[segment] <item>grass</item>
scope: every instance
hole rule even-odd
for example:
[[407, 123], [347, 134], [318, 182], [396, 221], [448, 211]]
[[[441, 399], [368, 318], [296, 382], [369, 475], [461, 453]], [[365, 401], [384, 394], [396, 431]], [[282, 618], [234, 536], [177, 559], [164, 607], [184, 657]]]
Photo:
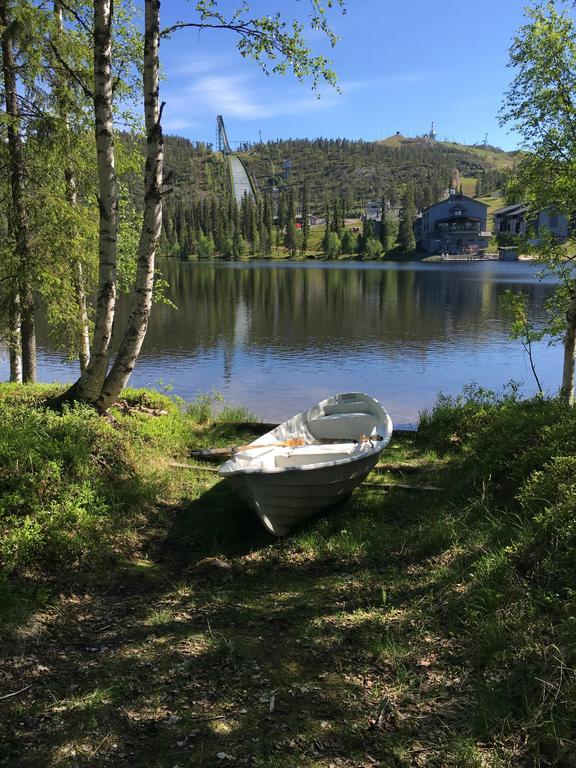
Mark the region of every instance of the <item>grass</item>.
[[505, 205], [505, 201], [503, 197], [497, 196], [483, 196], [476, 198], [481, 202], [485, 203], [488, 207], [487, 216], [487, 230], [491, 232], [493, 231], [493, 216], [495, 211]]
[[[126, 393], [132, 412], [114, 411], [115, 424], [106, 424], [88, 454], [115, 457], [117, 439], [135, 482], [129, 494], [107, 474], [114, 502], [98, 482], [99, 465], [91, 462], [96, 498], [107, 503], [114, 522], [94, 549], [11, 565], [0, 582], [1, 694], [18, 694], [0, 702], [0, 763], [12, 766], [196, 766], [237, 765], [315, 768], [370, 766], [469, 766], [570, 765], [574, 757], [576, 613], [574, 498], [576, 417], [553, 401], [519, 402], [512, 391], [502, 397], [470, 389], [464, 398], [440, 400], [432, 413], [423, 416], [419, 435], [393, 441], [384, 459], [397, 465], [408, 464], [420, 472], [374, 474], [369, 481], [435, 485], [446, 489], [436, 493], [362, 487], [349, 501], [279, 541], [271, 538], [212, 471], [169, 469], [169, 460], [186, 461], [189, 446], [245, 442], [251, 434], [237, 430], [243, 413], [227, 411], [210, 396], [186, 407], [150, 393]], [[0, 388], [0, 406], [37, 426], [43, 389]], [[221, 557], [233, 566], [232, 579], [211, 575], [196, 564], [208, 557]], [[138, 403], [168, 411], [163, 417], [138, 412]], [[80, 475], [77, 467], [66, 480], [69, 492]], [[73, 412], [61, 429], [76, 429]]]
[[476, 187], [477, 181], [476, 177], [462, 177], [461, 180], [462, 191], [465, 196], [474, 197], [476, 193]]

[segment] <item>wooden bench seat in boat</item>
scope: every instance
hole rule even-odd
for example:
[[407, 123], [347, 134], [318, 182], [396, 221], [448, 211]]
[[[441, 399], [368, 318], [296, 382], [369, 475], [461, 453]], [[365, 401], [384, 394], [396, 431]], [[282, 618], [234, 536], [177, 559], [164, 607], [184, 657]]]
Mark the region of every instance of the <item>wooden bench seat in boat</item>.
[[282, 468], [297, 467], [330, 462], [345, 459], [349, 459], [352, 454], [359, 451], [359, 444], [349, 443], [329, 445], [310, 445], [294, 448], [281, 453], [275, 456], [275, 467]]
[[307, 423], [307, 427], [310, 433], [315, 439], [324, 440], [357, 440], [363, 435], [370, 436], [379, 421], [375, 414], [363, 412], [354, 412], [340, 413], [336, 412], [314, 418]]

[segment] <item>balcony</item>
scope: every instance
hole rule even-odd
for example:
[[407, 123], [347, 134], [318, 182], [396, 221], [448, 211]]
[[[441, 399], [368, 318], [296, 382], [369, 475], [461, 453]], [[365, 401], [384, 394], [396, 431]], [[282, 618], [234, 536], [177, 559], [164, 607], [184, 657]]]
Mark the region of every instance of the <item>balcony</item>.
[[444, 237], [454, 235], [470, 234], [475, 235], [480, 235], [482, 231], [481, 222], [460, 221], [458, 222], [437, 224], [434, 233], [437, 237]]

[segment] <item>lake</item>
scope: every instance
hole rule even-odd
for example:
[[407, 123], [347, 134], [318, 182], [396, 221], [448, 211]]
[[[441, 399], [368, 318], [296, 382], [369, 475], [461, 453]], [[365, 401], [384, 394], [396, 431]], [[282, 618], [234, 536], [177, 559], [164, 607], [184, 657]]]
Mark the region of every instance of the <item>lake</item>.
[[[520, 381], [526, 394], [536, 390], [522, 345], [508, 338], [508, 323], [498, 304], [505, 289], [527, 292], [531, 319], [537, 323], [543, 318], [542, 304], [553, 289], [552, 281], [539, 281], [536, 268], [528, 262], [397, 263], [315, 262], [183, 263], [165, 260], [159, 266], [171, 285], [169, 296], [179, 309], [156, 304], [141, 358], [131, 379], [131, 386], [165, 387], [188, 400], [200, 393], [218, 391], [229, 402], [243, 404], [266, 420], [281, 420], [338, 391], [365, 391], [383, 402], [397, 425], [415, 424], [420, 410], [433, 404], [439, 391], [456, 395], [466, 383], [475, 382], [484, 387], [499, 389], [510, 380]], [[71, 381], [78, 367], [63, 361], [62, 354], [51, 347], [45, 328], [39, 327], [39, 378], [43, 381]], [[546, 390], [553, 393], [560, 386], [561, 349], [542, 343], [535, 347], [536, 367]], [[0, 361], [0, 375], [7, 379], [8, 367], [5, 355]], [[121, 326], [127, 310], [123, 304], [120, 315]]]

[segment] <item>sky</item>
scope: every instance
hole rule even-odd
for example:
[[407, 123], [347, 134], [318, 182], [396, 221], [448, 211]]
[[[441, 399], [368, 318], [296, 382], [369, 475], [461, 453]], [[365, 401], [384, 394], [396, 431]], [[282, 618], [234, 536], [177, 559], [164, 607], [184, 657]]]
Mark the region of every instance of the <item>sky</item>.
[[[300, 84], [293, 76], [265, 76], [254, 63], [239, 56], [235, 34], [226, 30], [181, 30], [162, 43], [161, 57], [165, 78], [161, 87], [161, 98], [166, 102], [163, 121], [165, 132], [184, 136], [196, 141], [215, 142], [216, 115], [223, 114], [230, 142], [291, 138], [340, 137], [370, 141], [382, 139], [398, 132], [410, 137], [429, 132], [433, 120], [439, 139], [470, 144], [483, 142], [487, 133], [489, 143], [507, 150], [518, 148], [521, 140], [508, 128], [499, 126], [498, 112], [513, 72], [507, 67], [508, 49], [515, 33], [524, 21], [524, 0], [347, 0], [346, 16], [335, 9], [329, 12], [333, 28], [340, 40], [332, 50], [318, 31], [308, 30], [307, 39], [314, 52], [329, 55], [338, 76], [341, 93], [323, 87], [321, 98], [314, 96], [309, 83]], [[249, 4], [259, 16], [279, 10], [288, 18], [305, 19], [310, 0], [255, 0]], [[162, 7], [162, 27], [178, 21], [194, 20], [193, 3], [186, 0], [164, 0]], [[231, 11], [239, 5], [239, 0], [220, 0], [221, 9]]]

